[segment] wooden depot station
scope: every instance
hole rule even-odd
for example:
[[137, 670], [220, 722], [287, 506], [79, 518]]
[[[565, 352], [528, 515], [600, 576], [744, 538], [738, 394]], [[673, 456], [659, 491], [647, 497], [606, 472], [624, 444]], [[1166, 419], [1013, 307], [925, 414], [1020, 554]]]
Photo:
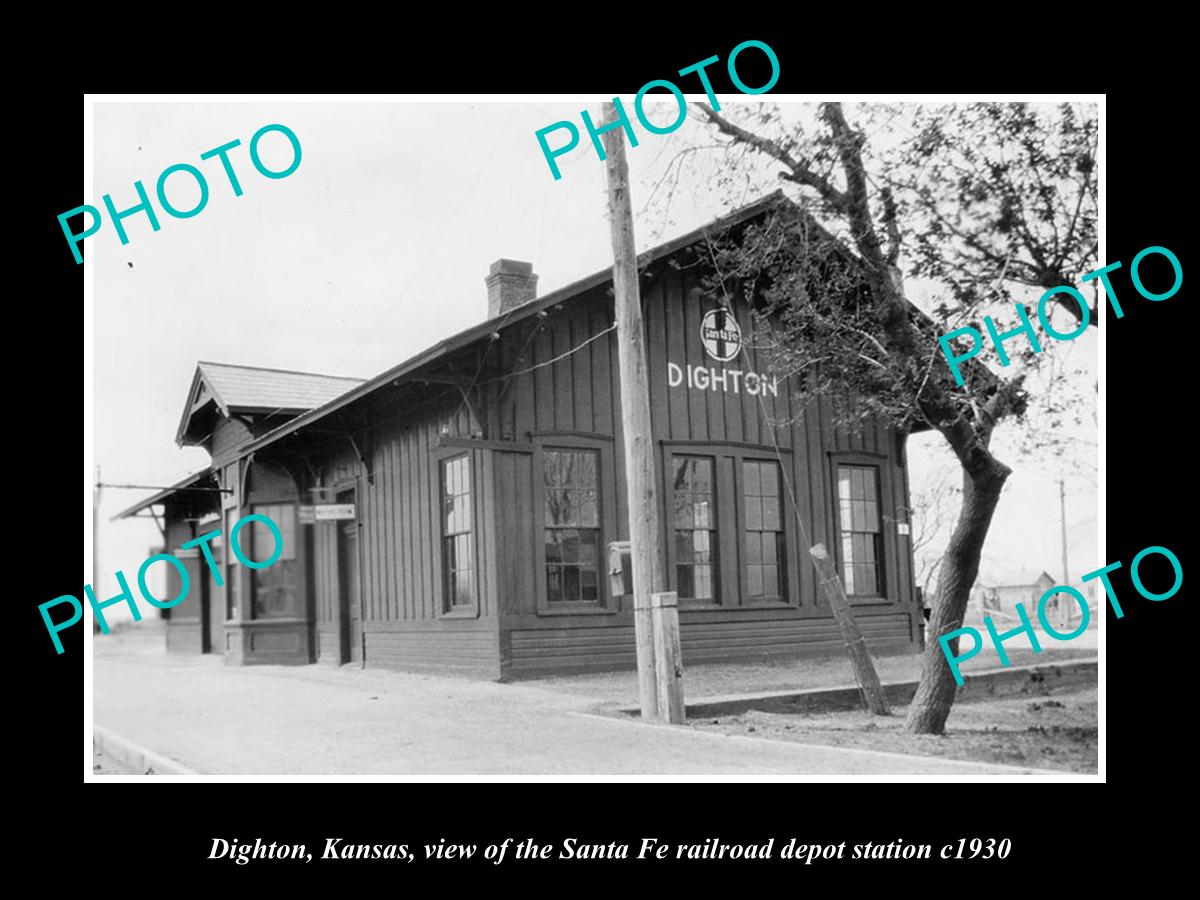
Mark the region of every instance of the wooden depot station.
[[[499, 259], [487, 275], [488, 319], [367, 381], [200, 362], [188, 393], [176, 443], [205, 447], [211, 466], [123, 511], [122, 517], [159, 507], [166, 549], [184, 559], [194, 586], [187, 600], [165, 613], [169, 651], [224, 654], [227, 663], [353, 664], [501, 679], [636, 666], [632, 599], [610, 575], [610, 544], [629, 539], [610, 269], [539, 298], [531, 264]], [[725, 306], [702, 289], [693, 251], [705, 234], [750, 222], [785, 200], [778, 193], [640, 256], [653, 431], [670, 585], [678, 593], [684, 663], [790, 657], [841, 651], [839, 631], [817, 588], [807, 547], [818, 541], [833, 549], [860, 627], [873, 649], [916, 653], [923, 645], [922, 613], [914, 584], [904, 437], [877, 423], [861, 429], [838, 427], [824, 398], [792, 403], [797, 377], [775, 376], [766, 353], [757, 350], [752, 312], [740, 297]], [[181, 544], [253, 512], [268, 514], [285, 536], [282, 559], [267, 569], [252, 571], [216, 547], [225, 587], [217, 586], [198, 550]], [[241, 534], [246, 553], [260, 559], [271, 553], [270, 534], [254, 523]]]

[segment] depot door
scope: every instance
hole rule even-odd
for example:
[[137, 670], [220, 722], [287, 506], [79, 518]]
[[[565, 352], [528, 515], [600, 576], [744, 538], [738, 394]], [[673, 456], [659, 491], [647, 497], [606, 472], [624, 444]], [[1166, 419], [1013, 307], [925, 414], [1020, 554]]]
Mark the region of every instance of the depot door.
[[358, 529], [356, 520], [338, 521], [339, 615], [339, 630], [341, 638], [340, 662], [362, 665], [363, 659], [359, 578]]
[[205, 618], [207, 637], [205, 644], [205, 652], [222, 654], [226, 651], [225, 628], [225, 594], [223, 585], [219, 585], [212, 579], [210, 567], [206, 567], [202, 577], [205, 579], [207, 589], [204, 595], [206, 603]]

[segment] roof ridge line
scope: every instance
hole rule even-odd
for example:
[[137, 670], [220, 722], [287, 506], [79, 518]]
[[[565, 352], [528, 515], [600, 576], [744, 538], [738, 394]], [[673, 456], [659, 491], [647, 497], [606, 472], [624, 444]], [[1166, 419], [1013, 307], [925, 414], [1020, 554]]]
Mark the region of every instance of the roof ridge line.
[[197, 360], [195, 365], [219, 366], [229, 368], [235, 368], [278, 373], [283, 374], [292, 374], [305, 376], [362, 382], [367, 382], [367, 378], [356, 376], [330, 375], [325, 373], [257, 366], [220, 362], [213, 360]]

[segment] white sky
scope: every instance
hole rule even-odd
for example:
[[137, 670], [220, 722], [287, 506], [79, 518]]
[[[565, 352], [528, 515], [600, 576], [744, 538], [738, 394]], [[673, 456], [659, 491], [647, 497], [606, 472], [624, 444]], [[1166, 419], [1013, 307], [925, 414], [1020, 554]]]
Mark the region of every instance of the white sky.
[[[558, 159], [564, 178], [553, 180], [533, 132], [597, 103], [577, 102], [348, 103], [95, 103], [93, 206], [110, 192], [118, 211], [137, 203], [132, 183], [139, 178], [152, 198], [158, 174], [172, 163], [189, 162], [204, 171], [211, 191], [207, 207], [192, 219], [170, 219], [154, 200], [162, 230], [153, 233], [143, 213], [124, 220], [131, 242], [122, 248], [109, 221], [86, 243], [87, 264], [94, 269], [95, 335], [95, 458], [106, 482], [166, 485], [209, 463], [203, 449], [176, 447], [174, 436], [197, 359], [368, 377], [487, 317], [484, 274], [500, 256], [532, 261], [543, 294], [611, 265], [603, 170], [584, 133], [579, 148]], [[1044, 568], [1059, 577], [1057, 486], [1042, 464], [1010, 453], [1003, 457], [1014, 469], [985, 550], [985, 568]], [[134, 573], [160, 535], [148, 519], [108, 523], [108, 518], [150, 492], [109, 490], [102, 499], [100, 551], [103, 597], [117, 593], [113, 570]], [[1067, 483], [1074, 575], [1096, 567], [1095, 455], [1094, 450]], [[638, 216], [639, 251], [709, 221], [724, 211], [716, 192], [684, 182], [671, 205], [672, 225]], [[299, 136], [304, 158], [292, 176], [274, 181], [257, 174], [247, 154], [250, 135], [267, 123], [283, 123]], [[641, 208], [677, 143], [705, 126], [691, 118], [669, 138], [639, 131], [640, 146], [629, 150], [635, 212]], [[935, 434], [909, 444], [913, 490], [953, 462]], [[235, 199], [217, 160], [200, 161], [199, 154], [236, 138], [243, 143], [230, 154], [245, 194]], [[290, 159], [287, 141], [276, 133], [261, 143], [266, 165], [282, 169]], [[197, 198], [186, 175], [174, 175], [167, 184], [174, 205], [187, 210]], [[1080, 355], [1094, 368], [1094, 339], [1090, 334], [1077, 342]], [[776, 187], [768, 182], [747, 201]]]

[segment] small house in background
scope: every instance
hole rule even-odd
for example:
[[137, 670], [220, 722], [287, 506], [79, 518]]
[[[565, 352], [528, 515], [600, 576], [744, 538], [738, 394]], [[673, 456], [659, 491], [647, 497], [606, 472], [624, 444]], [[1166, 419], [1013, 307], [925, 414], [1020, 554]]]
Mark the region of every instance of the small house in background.
[[[226, 547], [218, 561], [225, 586], [218, 589], [201, 557], [184, 560], [204, 588], [171, 611], [168, 642], [176, 649], [223, 651], [228, 663], [348, 664], [508, 678], [564, 672], [635, 667], [632, 599], [610, 575], [609, 546], [630, 538], [611, 268], [541, 297], [531, 263], [502, 259], [493, 263], [480, 298], [481, 322], [367, 381], [200, 364], [179, 427], [179, 443], [204, 446], [212, 455], [211, 468], [126, 512], [162, 505], [170, 549], [252, 513], [266, 514], [283, 532], [283, 557], [265, 570], [237, 565]], [[788, 200], [778, 193], [639, 256], [654, 452], [669, 589], [678, 592], [682, 649], [687, 662], [774, 658], [842, 651], [840, 632], [818, 586], [808, 549], [819, 541], [832, 549], [863, 635], [874, 649], [913, 653], [923, 647], [923, 619], [913, 578], [905, 436], [872, 419], [853, 429], [840, 423], [827, 399], [805, 394], [800, 374], [774, 370], [767, 346], [771, 328], [753, 291], [708, 289], [704, 251], [709, 234], [743, 228]], [[239, 536], [246, 555], [261, 560], [274, 550], [270, 534], [256, 522]]]
[[1037, 604], [1044, 592], [1056, 584], [1055, 579], [1044, 570], [1028, 570], [1005, 573], [993, 579], [978, 582], [973, 592], [981, 616], [999, 612], [1008, 615], [1015, 615], [1015, 608], [1019, 601], [1032, 616], [1036, 614]]

